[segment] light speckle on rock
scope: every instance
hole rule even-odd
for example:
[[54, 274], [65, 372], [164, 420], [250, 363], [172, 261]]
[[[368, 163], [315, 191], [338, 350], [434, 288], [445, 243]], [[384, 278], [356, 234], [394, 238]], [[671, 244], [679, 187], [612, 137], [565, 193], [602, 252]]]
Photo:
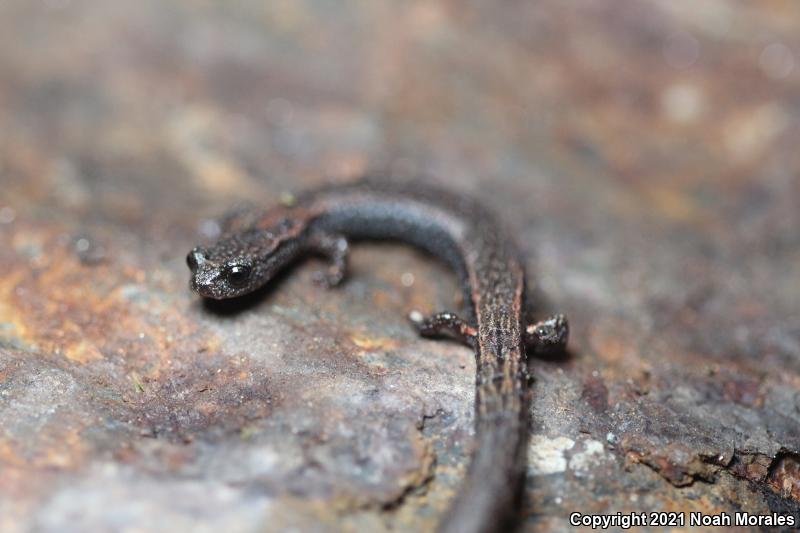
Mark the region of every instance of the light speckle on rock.
[[605, 459], [605, 451], [602, 442], [592, 439], [583, 441], [583, 451], [574, 454], [569, 461], [569, 468], [578, 471], [586, 471], [592, 469], [599, 462]]
[[567, 465], [567, 459], [565, 455], [566, 451], [571, 449], [575, 446], [575, 441], [566, 437], [558, 437], [552, 438], [542, 435], [534, 435], [531, 439], [528, 450], [528, 471], [533, 475], [545, 475], [558, 473], [566, 471]]

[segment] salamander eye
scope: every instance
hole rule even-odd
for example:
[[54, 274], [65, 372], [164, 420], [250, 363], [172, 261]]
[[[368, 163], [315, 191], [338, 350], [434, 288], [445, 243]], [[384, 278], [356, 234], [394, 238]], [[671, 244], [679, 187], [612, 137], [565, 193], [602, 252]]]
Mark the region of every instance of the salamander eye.
[[252, 271], [252, 267], [245, 265], [229, 265], [225, 271], [225, 275], [228, 282], [232, 287], [240, 288], [248, 284]]

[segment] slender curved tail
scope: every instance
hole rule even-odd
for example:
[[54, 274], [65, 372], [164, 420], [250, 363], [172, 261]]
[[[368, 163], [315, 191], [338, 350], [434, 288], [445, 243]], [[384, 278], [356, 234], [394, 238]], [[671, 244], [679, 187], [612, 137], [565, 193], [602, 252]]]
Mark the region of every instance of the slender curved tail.
[[[526, 457], [529, 432], [529, 415], [530, 395], [527, 380], [522, 372], [517, 376], [522, 361], [513, 357], [486, 365], [479, 364], [476, 403], [476, 426], [475, 449], [464, 483], [454, 502], [439, 529], [443, 533], [485, 533], [510, 530], [517, 520], [516, 510], [521, 499], [525, 476]], [[502, 381], [492, 378], [503, 375]]]

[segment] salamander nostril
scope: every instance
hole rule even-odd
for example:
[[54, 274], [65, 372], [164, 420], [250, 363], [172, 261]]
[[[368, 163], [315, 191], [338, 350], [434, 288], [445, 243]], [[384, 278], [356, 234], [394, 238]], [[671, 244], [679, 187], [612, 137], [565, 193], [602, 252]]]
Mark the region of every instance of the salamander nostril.
[[204, 263], [206, 259], [203, 251], [198, 248], [194, 248], [187, 256], [186, 262], [188, 266], [192, 272], [196, 272], [199, 266]]

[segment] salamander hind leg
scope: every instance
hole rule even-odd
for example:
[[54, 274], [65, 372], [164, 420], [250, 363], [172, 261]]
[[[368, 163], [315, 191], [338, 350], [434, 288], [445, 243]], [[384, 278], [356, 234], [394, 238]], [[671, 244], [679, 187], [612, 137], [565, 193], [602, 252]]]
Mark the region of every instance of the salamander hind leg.
[[473, 347], [477, 336], [477, 330], [453, 312], [442, 312], [426, 317], [420, 311], [413, 311], [409, 314], [409, 318], [421, 335], [425, 337], [435, 337], [444, 335], [448, 335]]
[[567, 318], [562, 314], [558, 314], [530, 325], [526, 326], [524, 339], [527, 346], [532, 350], [534, 354], [546, 354], [565, 350], [569, 335], [569, 324]]
[[339, 285], [343, 280], [347, 274], [347, 270], [349, 253], [349, 244], [347, 240], [343, 235], [323, 233], [315, 233], [310, 238], [307, 245], [310, 250], [324, 256], [329, 259], [329, 266], [324, 270], [319, 271], [314, 274], [314, 281], [329, 288]]

